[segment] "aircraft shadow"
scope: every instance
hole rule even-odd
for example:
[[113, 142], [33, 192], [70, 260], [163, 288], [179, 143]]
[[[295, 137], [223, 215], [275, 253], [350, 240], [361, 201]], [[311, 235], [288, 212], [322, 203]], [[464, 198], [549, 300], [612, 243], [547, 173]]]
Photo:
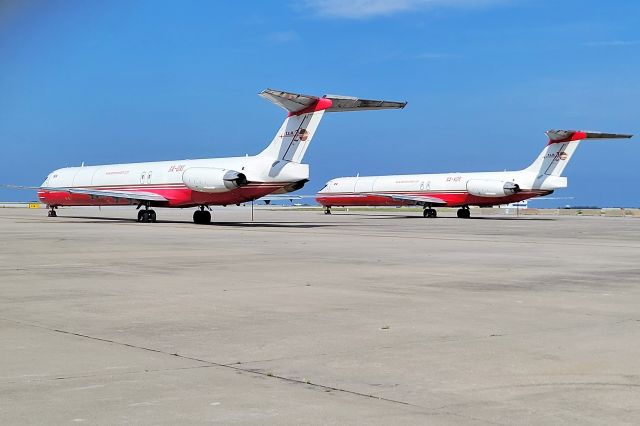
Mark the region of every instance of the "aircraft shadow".
[[528, 221], [553, 221], [557, 218], [522, 216], [518, 217], [508, 216], [471, 216], [470, 218], [464, 219], [458, 218], [454, 216], [439, 216], [435, 219], [429, 218], [425, 218], [421, 215], [409, 215], [387, 214], [369, 214], [347, 213], [343, 215], [337, 213], [336, 216], [350, 216], [352, 217], [357, 216], [366, 220], [387, 219], [418, 219], [427, 221], [428, 220], [448, 220], [452, 219], [459, 220], [484, 220], [507, 221], [511, 220]]
[[242, 227], [249, 228], [253, 227], [262, 228], [300, 228], [298, 229], [314, 228], [333, 227], [340, 226], [340, 224], [322, 224], [303, 222], [212, 222], [210, 226], [223, 227]]
[[[219, 227], [270, 228], [297, 228], [302, 229], [311, 228], [334, 227], [340, 225], [329, 223], [325, 224], [302, 222], [245, 222], [238, 221], [236, 222], [213, 222], [208, 225], [200, 225], [196, 224], [191, 221], [167, 220], [157, 220], [156, 224], [185, 224], [202, 227], [211, 226]], [[82, 219], [82, 221], [65, 221], [65, 223], [88, 223], [88, 221], [94, 223], [106, 222], [115, 223], [137, 223], [136, 219], [130, 219], [106, 217], [84, 216], [61, 216], [61, 218], [76, 219]]]

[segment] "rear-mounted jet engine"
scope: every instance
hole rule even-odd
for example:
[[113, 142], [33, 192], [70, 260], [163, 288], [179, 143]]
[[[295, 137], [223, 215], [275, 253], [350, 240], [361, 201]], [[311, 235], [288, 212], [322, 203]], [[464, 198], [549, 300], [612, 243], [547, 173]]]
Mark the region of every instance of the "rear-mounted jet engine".
[[182, 179], [185, 185], [190, 189], [201, 192], [211, 193], [226, 192], [247, 185], [247, 179], [244, 174], [233, 170], [222, 169], [218, 168], [193, 167], [183, 171]]

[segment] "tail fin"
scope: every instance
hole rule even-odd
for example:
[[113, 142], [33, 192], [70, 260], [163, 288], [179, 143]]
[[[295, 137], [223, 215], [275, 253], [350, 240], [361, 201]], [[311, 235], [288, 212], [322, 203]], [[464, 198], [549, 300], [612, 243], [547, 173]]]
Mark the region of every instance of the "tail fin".
[[269, 146], [257, 155], [275, 159], [300, 163], [313, 137], [324, 112], [352, 111], [374, 109], [393, 109], [404, 108], [407, 102], [397, 102], [366, 100], [350, 97], [331, 95], [326, 95], [321, 98], [312, 96], [291, 93], [269, 89], [265, 89], [260, 95], [265, 98], [287, 110], [289, 114]]
[[586, 139], [608, 139], [629, 138], [633, 135], [570, 130], [550, 130], [546, 132], [549, 139], [547, 146], [543, 150], [535, 161], [528, 167], [524, 171], [535, 173], [537, 177], [544, 176], [560, 176], [575, 152], [580, 142]]

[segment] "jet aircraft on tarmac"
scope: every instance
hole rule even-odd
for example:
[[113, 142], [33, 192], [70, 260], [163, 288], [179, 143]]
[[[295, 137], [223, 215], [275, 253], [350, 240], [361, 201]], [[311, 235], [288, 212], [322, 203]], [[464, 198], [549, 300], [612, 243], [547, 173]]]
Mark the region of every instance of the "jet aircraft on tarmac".
[[633, 135], [570, 130], [550, 130], [546, 132], [549, 139], [547, 145], [533, 163], [524, 169], [516, 171], [474, 173], [457, 173], [343, 177], [330, 180], [316, 195], [317, 202], [324, 206], [326, 214], [330, 214], [332, 206], [391, 206], [414, 205], [424, 206], [423, 217], [436, 218], [437, 213], [434, 207], [440, 206], [459, 207], [456, 215], [460, 218], [470, 218], [469, 206], [492, 206], [512, 203], [553, 193], [554, 190], [567, 187], [567, 179], [562, 173], [581, 141], [595, 139], [631, 138]]
[[198, 207], [193, 216], [194, 223], [206, 224], [212, 221], [208, 206], [239, 204], [272, 194], [282, 194], [301, 189], [309, 179], [309, 165], [302, 162], [303, 157], [325, 112], [334, 112], [404, 108], [407, 102], [369, 100], [333, 95], [318, 97], [267, 89], [259, 95], [288, 111], [288, 115], [272, 142], [259, 154], [252, 156], [105, 165], [61, 168], [51, 172], [38, 190], [38, 198], [49, 207], [49, 217], [55, 217], [57, 208], [63, 206], [137, 205], [139, 210], [137, 218], [138, 222], [156, 222], [156, 213], [150, 207]]

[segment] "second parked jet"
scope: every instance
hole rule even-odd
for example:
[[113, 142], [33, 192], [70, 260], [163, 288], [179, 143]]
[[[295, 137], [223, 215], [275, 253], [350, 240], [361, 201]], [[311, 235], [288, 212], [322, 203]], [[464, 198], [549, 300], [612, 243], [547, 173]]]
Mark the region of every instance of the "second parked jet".
[[461, 218], [470, 218], [469, 206], [490, 206], [513, 203], [535, 197], [551, 194], [554, 190], [567, 187], [567, 179], [561, 175], [581, 141], [589, 139], [601, 139], [630, 138], [632, 135], [569, 130], [550, 130], [546, 132], [549, 139], [548, 144], [533, 163], [525, 169], [516, 171], [469, 173], [457, 173], [343, 177], [330, 180], [316, 196], [316, 200], [325, 207], [325, 213], [330, 214], [331, 206], [386, 206], [419, 205], [424, 206], [423, 217], [437, 217], [434, 207], [441, 206], [458, 207], [457, 216]]

